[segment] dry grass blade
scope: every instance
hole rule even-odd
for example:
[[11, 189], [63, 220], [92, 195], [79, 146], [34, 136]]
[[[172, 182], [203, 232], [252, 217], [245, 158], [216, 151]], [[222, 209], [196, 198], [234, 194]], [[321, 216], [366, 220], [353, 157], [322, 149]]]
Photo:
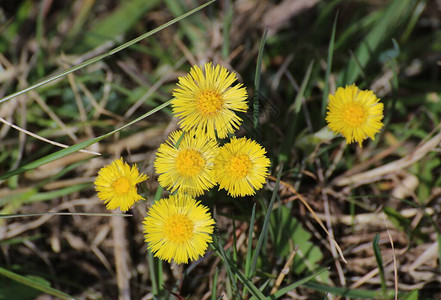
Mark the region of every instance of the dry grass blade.
[[274, 285], [272, 289], [271, 290], [270, 294], [275, 294], [283, 281], [286, 275], [289, 274], [290, 268], [293, 262], [293, 261], [298, 249], [298, 247], [296, 247], [296, 249], [292, 251], [291, 252], [283, 268], [278, 276]]
[[125, 233], [125, 228], [126, 228], [124, 219], [116, 217], [111, 217], [111, 223], [113, 235], [115, 263], [117, 282], [119, 293], [118, 300], [130, 300], [130, 277], [131, 277], [129, 265], [129, 261], [128, 246], [127, 239]]
[[[68, 148], [70, 146], [53, 141], [50, 140], [33, 133], [18, 126], [0, 117], [0, 122], [1, 122], [17, 130], [35, 138], [58, 147], [64, 148]], [[100, 153], [92, 151], [82, 149], [78, 151], [80, 152], [87, 153], [89, 154], [96, 155], [101, 155]]]
[[398, 300], [398, 271], [397, 262], [394, 244], [391, 234], [386, 221], [386, 217], [384, 213], [382, 213], [382, 214], [385, 224], [387, 231], [388, 237], [391, 245], [392, 251], [393, 260], [394, 274], [394, 280], [395, 296], [395, 300]]
[[268, 10], [263, 19], [262, 26], [267, 27], [273, 32], [282, 26], [291, 18], [296, 15], [300, 14], [304, 11], [316, 5], [320, 1], [316, 0], [301, 0], [295, 1], [289, 0], [285, 0], [279, 4], [269, 9]]
[[343, 186], [350, 185], [359, 186], [365, 184], [374, 182], [386, 175], [395, 173], [398, 171], [409, 167], [426, 156], [428, 153], [438, 147], [441, 142], [441, 131], [431, 139], [422, 145], [417, 148], [410, 154], [402, 158], [390, 163], [383, 165], [372, 170], [349, 176], [339, 177], [333, 180], [332, 184], [339, 186]]

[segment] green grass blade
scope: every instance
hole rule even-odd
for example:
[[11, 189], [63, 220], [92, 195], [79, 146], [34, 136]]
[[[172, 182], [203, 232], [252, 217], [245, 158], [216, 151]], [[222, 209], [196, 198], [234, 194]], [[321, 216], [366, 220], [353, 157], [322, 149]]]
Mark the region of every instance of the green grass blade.
[[233, 260], [237, 262], [238, 260], [237, 243], [236, 229], [235, 218], [234, 213], [232, 216], [232, 225], [233, 239], [233, 243], [232, 248], [233, 246]]
[[61, 72], [41, 81], [34, 84], [24, 89], [0, 99], [0, 104], [20, 95], [21, 95], [37, 88], [69, 74], [114, 54], [146, 38], [179, 21], [200, 10], [217, 0], [212, 0], [178, 17], [152, 30], [117, 47], [106, 53], [97, 56]]
[[269, 278], [259, 287], [259, 291], [263, 292], [265, 288], [269, 285], [270, 281], [273, 281], [273, 278]]
[[243, 273], [238, 270], [237, 268], [233, 267], [233, 271], [238, 278], [247, 288], [253, 296], [260, 300], [267, 299], [267, 298], [252, 282], [245, 277]]
[[250, 274], [250, 268], [251, 264], [252, 252], [253, 229], [255, 221], [255, 214], [256, 206], [255, 202], [252, 209], [251, 220], [250, 218], [249, 232], [248, 241], [247, 252], [245, 268], [245, 275], [248, 277]]
[[291, 151], [295, 137], [296, 127], [297, 129], [298, 116], [300, 112], [301, 108], [302, 100], [304, 97], [306, 88], [309, 82], [309, 81], [314, 63], [314, 61], [311, 61], [308, 67], [296, 97], [294, 101], [291, 105], [288, 110], [294, 112], [294, 115], [290, 118], [288, 131], [285, 139], [282, 146], [282, 150], [279, 156], [279, 160], [282, 162], [288, 161], [289, 153]]
[[163, 187], [159, 185], [157, 191], [156, 190], [154, 201], [156, 201], [160, 200], [162, 195], [163, 189]]
[[22, 284], [43, 292], [56, 297], [59, 299], [70, 299], [74, 299], [73, 297], [65, 293], [58, 290], [42, 284], [29, 278], [22, 276], [1, 267], [0, 268], [0, 275], [2, 275]]
[[381, 252], [379, 246], [378, 242], [379, 244], [380, 235], [377, 233], [374, 238], [372, 243], [375, 257], [379, 271], [380, 278], [381, 282], [381, 286], [383, 297], [383, 299], [386, 299], [387, 295], [387, 287], [385, 277]]
[[419, 298], [418, 296], [419, 292], [418, 290], [414, 290], [412, 291], [405, 296], [404, 300], [418, 300]]
[[[205, 32], [207, 24], [203, 20], [200, 15], [196, 15], [190, 20], [183, 20], [180, 29], [181, 29], [178, 33], [180, 39], [183, 40], [188, 38], [189, 42], [188, 45], [198, 45], [201, 39], [203, 39], [202, 32]], [[178, 16], [182, 14], [186, 9], [186, 5], [184, 1], [166, 0], [162, 1], [167, 7], [167, 8], [174, 16]], [[207, 12], [208, 17], [210, 14], [210, 12]]]
[[275, 200], [279, 189], [279, 184], [283, 168], [283, 164], [279, 167], [279, 171], [277, 175], [277, 179], [275, 185], [272, 195], [270, 203], [268, 207], [267, 213], [266, 213], [262, 229], [254, 252], [251, 266], [250, 275], [254, 274], [256, 269], [257, 259], [262, 248], [264, 240], [267, 234], [269, 225], [270, 218]]
[[13, 238], [7, 239], [0, 241], [0, 245], [14, 245], [23, 243], [27, 241], [31, 241], [36, 240], [43, 238], [45, 238], [45, 235], [41, 234], [37, 234], [39, 235], [34, 235], [30, 236]]
[[258, 93], [260, 89], [261, 72], [261, 68], [263, 57], [263, 52], [265, 44], [268, 31], [266, 28], [265, 30], [260, 43], [257, 61], [254, 85], [255, 90], [253, 106], [253, 113], [254, 129], [257, 133], [258, 132], [259, 124], [259, 100]]
[[238, 292], [237, 285], [233, 278], [237, 277], [242, 283], [250, 292], [253, 296], [260, 300], [267, 299], [259, 289], [249, 280], [245, 276], [235, 265], [235, 264], [228, 259], [226, 255], [222, 245], [219, 240], [216, 241], [220, 244], [212, 244], [212, 245], [218, 255], [223, 261], [233, 285], [236, 292]]
[[10, 195], [10, 197], [4, 197], [0, 198], [0, 206], [10, 203], [21, 204], [51, 200], [55, 198], [64, 196], [69, 195], [81, 191], [90, 186], [90, 183], [85, 183], [81, 184], [75, 185], [68, 187], [46, 192], [38, 192], [38, 189], [34, 189], [24, 192], [18, 192], [20, 193]]
[[349, 64], [343, 77], [339, 81], [339, 85], [347, 84], [351, 84], [355, 82], [359, 76], [362, 69], [364, 69], [372, 58], [372, 54], [378, 50], [380, 46], [399, 25], [407, 19], [408, 12], [412, 10], [413, 6], [414, 0], [393, 0], [386, 8], [379, 20], [370, 31], [357, 49], [354, 56], [357, 60], [352, 59]]
[[415, 7], [412, 11], [412, 14], [407, 25], [405, 30], [400, 39], [400, 43], [405, 43], [408, 39], [415, 28], [420, 17], [427, 5], [426, 1], [418, 1], [418, 2]]
[[96, 138], [85, 141], [69, 147], [43, 157], [18, 168], [14, 170], [9, 171], [4, 174], [0, 176], [0, 180], [3, 180], [15, 175], [28, 171], [58, 159], [75, 152], [81, 149], [83, 149], [103, 139], [106, 136], [101, 136]]
[[[351, 51], [350, 50], [350, 55], [352, 59], [351, 61], [355, 64], [353, 65], [356, 66], [356, 69], [359, 74], [357, 74], [357, 77], [360, 76], [364, 79], [367, 77], [365, 72], [364, 71], [364, 66], [365, 64], [361, 62], [359, 58]], [[372, 52], [370, 48], [368, 48], [369, 54], [370, 56], [372, 53]]]
[[73, 24], [69, 30], [65, 38], [65, 40], [61, 46], [62, 49], [67, 49], [66, 44], [70, 47], [72, 46], [73, 42], [75, 42], [75, 38], [83, 29], [84, 24], [85, 24], [93, 6], [94, 2], [91, 0], [87, 1], [84, 1], [80, 8], [78, 13], [73, 22]]
[[371, 27], [381, 19], [383, 11], [377, 10], [355, 21], [348, 27], [344, 29], [339, 33], [338, 37], [335, 42], [334, 50], [338, 51], [344, 48], [344, 46], [350, 44], [351, 40], [355, 38], [360, 31], [369, 31], [370, 26]]
[[118, 132], [135, 123], [153, 114], [167, 106], [171, 103], [171, 99], [163, 104], [153, 109], [132, 121], [125, 125], [119, 128], [101, 136], [85, 141], [61, 150], [43, 157], [25, 165], [18, 168], [10, 171], [0, 176], [0, 180], [3, 180], [15, 175], [28, 171], [73, 153], [81, 149], [83, 149], [113, 134]]
[[66, 187], [46, 192], [40, 192], [30, 196], [27, 200], [26, 203], [34, 202], [47, 201], [52, 200], [56, 198], [66, 196], [83, 190], [87, 188], [91, 187], [91, 183], [81, 183], [83, 184], [79, 184]]
[[316, 277], [328, 271], [328, 268], [323, 268], [318, 271], [308, 276], [289, 285], [279, 290], [268, 298], [272, 299], [277, 299], [284, 295], [290, 291], [302, 285]]
[[[245, 264], [245, 273], [246, 279], [250, 277], [251, 264], [253, 244], [253, 231], [255, 220], [255, 218], [256, 204], [254, 203], [252, 210], [249, 228], [248, 243], [247, 248], [247, 252]], [[246, 294], [246, 289], [244, 288], [242, 295], [244, 298]]]
[[150, 276], [149, 275], [151, 282], [153, 295], [158, 295], [159, 293], [159, 286], [155, 269], [155, 259], [150, 251], [148, 251], [147, 256], [148, 265]]
[[217, 267], [216, 267], [213, 277], [213, 286], [211, 290], [211, 300], [216, 300], [217, 288], [218, 272], [219, 271]]
[[[148, 256], [147, 256], [149, 272], [150, 272], [150, 277], [152, 284], [152, 289], [153, 295], [160, 295], [160, 294], [162, 287], [163, 278], [162, 277], [163, 273], [162, 272], [162, 264], [160, 260], [154, 257], [152, 252], [148, 249]], [[154, 202], [155, 202], [161, 199], [163, 188], [161, 185], [159, 185], [155, 195]]]
[[113, 38], [121, 35], [127, 32], [130, 28], [134, 26], [139, 19], [149, 10], [159, 3], [159, 0], [152, 0], [148, 1], [142, 0], [131, 0], [129, 1], [122, 1], [116, 9], [102, 20], [96, 24], [89, 31], [88, 29], [84, 39], [74, 48], [81, 48], [92, 49]]
[[[393, 76], [391, 81], [392, 87], [392, 101], [389, 101], [389, 103], [386, 103], [386, 111], [388, 111], [387, 115], [386, 115], [383, 124], [384, 122], [385, 129], [389, 125], [392, 118], [392, 116], [396, 115], [397, 104], [399, 99], [398, 92], [399, 86], [399, 82], [397, 70], [397, 64], [395, 60], [391, 60], [390, 59], [389, 64], [393, 63], [396, 67], [391, 67], [391, 69]], [[397, 42], [394, 38], [392, 41], [399, 52], [399, 47]], [[378, 143], [377, 139], [375, 141]]]
[[302, 101], [301, 101], [304, 96], [307, 85], [309, 82], [310, 77], [314, 63], [314, 61], [311, 61], [308, 67], [305, 75], [302, 82], [298, 93], [295, 99], [294, 104], [294, 111], [296, 115], [300, 112], [301, 108]]
[[230, 279], [230, 281], [233, 287], [234, 292], [238, 295], [235, 296], [239, 296], [238, 293], [238, 289], [237, 284], [235, 280], [235, 273], [233, 273], [233, 269], [234, 263], [233, 263], [229, 261], [225, 252], [223, 248], [223, 246], [220, 240], [216, 237], [214, 237], [212, 245], [218, 255], [223, 261], [227, 271], [227, 273]]
[[329, 89], [329, 78], [331, 73], [332, 67], [333, 56], [335, 43], [335, 36], [338, 17], [338, 11], [337, 13], [334, 20], [332, 31], [330, 41], [328, 49], [327, 66], [325, 76], [325, 85], [323, 91], [322, 101], [321, 112], [321, 124], [323, 124], [324, 123], [325, 115], [327, 104]]

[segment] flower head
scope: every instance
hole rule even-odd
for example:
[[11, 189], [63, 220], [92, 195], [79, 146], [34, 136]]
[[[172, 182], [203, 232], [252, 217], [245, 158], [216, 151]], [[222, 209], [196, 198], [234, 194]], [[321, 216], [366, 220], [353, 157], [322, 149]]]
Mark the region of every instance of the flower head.
[[179, 130], [170, 134], [169, 140], [161, 145], [158, 150], [154, 165], [157, 173], [160, 174], [158, 180], [161, 186], [168, 188], [172, 193], [177, 190], [180, 192], [195, 196], [201, 195], [204, 191], [209, 189], [215, 185], [215, 181], [213, 177], [213, 168], [214, 160], [218, 150], [218, 145], [216, 141], [204, 135], [195, 135], [193, 131], [184, 132]]
[[229, 73], [227, 69], [219, 65], [213, 66], [211, 62], [204, 65], [204, 73], [198, 65], [193, 67], [188, 75], [184, 77], [179, 77], [178, 87], [174, 90], [173, 95], [175, 97], [172, 101], [173, 113], [180, 119], [179, 123], [184, 130], [195, 129], [198, 136], [201, 132], [214, 138], [216, 134], [215, 129], [219, 138], [225, 138], [228, 133], [232, 133], [239, 128], [242, 121], [234, 111], [243, 112], [247, 110], [248, 106], [246, 102], [247, 96], [247, 90], [240, 84], [231, 86], [237, 79], [235, 73]]
[[233, 137], [230, 142], [221, 147], [215, 161], [215, 175], [220, 188], [226, 189], [230, 195], [234, 197], [238, 196], [253, 195], [257, 189], [262, 188], [268, 174], [267, 172], [270, 165], [270, 161], [265, 155], [267, 151], [254, 141], [246, 138], [238, 138]]
[[98, 193], [98, 198], [106, 204], [107, 209], [113, 209], [120, 208], [120, 210], [124, 212], [128, 210], [135, 202], [144, 198], [137, 193], [136, 185], [141, 182], [147, 179], [148, 175], [140, 174], [136, 165], [131, 167], [121, 159], [115, 160], [110, 164], [104, 167], [99, 170], [98, 175], [95, 180], [95, 188]]
[[334, 95], [329, 95], [329, 99], [328, 110], [326, 120], [330, 129], [336, 133], [340, 133], [346, 138], [347, 144], [357, 141], [361, 147], [363, 140], [369, 137], [375, 140], [374, 135], [379, 132], [383, 125], [381, 121], [383, 117], [383, 105], [371, 90], [360, 90], [354, 84], [345, 88], [339, 87]]
[[144, 226], [145, 240], [148, 244], [148, 249], [153, 252], [155, 257], [169, 262], [173, 259], [177, 264], [186, 263], [190, 260], [193, 261], [206, 252], [208, 245], [212, 240], [211, 234], [213, 233], [215, 222], [208, 211], [208, 208], [202, 205], [190, 196], [182, 194], [176, 194], [167, 199], [162, 199], [154, 203], [143, 222]]

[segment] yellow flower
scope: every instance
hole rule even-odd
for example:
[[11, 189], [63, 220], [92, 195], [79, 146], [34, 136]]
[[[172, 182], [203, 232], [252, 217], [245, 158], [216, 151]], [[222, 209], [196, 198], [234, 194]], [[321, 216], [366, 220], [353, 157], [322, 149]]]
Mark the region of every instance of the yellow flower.
[[226, 138], [228, 133], [232, 133], [241, 126], [242, 119], [238, 117], [234, 111], [243, 112], [247, 110], [248, 106], [246, 101], [247, 97], [247, 90], [240, 84], [230, 87], [236, 80], [236, 74], [229, 73], [227, 69], [219, 65], [213, 67], [211, 62], [204, 65], [205, 75], [200, 67], [194, 66], [186, 77], [179, 77], [178, 88], [174, 89], [173, 96], [175, 97], [172, 101], [173, 113], [180, 119], [179, 123], [184, 130], [196, 129], [196, 135], [205, 134], [215, 139], [215, 129], [219, 138]]
[[188, 263], [188, 260], [195, 261], [199, 256], [203, 256], [207, 249], [208, 243], [212, 242], [212, 236], [215, 222], [208, 211], [208, 208], [202, 205], [190, 196], [182, 194], [176, 194], [167, 199], [162, 199], [154, 203], [148, 212], [148, 216], [144, 220], [143, 225], [145, 236], [145, 240], [148, 244], [148, 249], [153, 252], [155, 257], [169, 262], [173, 259], [176, 264]]
[[221, 147], [215, 161], [215, 165], [214, 169], [216, 178], [219, 184], [219, 189], [224, 188], [228, 193], [234, 197], [238, 196], [253, 195], [255, 191], [262, 188], [268, 174], [267, 172], [270, 165], [270, 161], [265, 155], [267, 151], [254, 141], [246, 138], [241, 138], [237, 139], [233, 137], [230, 142]]
[[346, 138], [347, 144], [357, 141], [361, 147], [363, 140], [369, 137], [375, 140], [374, 135], [379, 132], [383, 125], [381, 121], [383, 117], [383, 105], [371, 90], [360, 90], [354, 84], [345, 88], [339, 87], [334, 95], [329, 95], [329, 99], [328, 110], [326, 120], [330, 129], [336, 133], [340, 133]]
[[147, 179], [148, 175], [140, 174], [136, 165], [131, 167], [121, 159], [114, 160], [111, 164], [104, 167], [99, 170], [98, 175], [95, 180], [95, 188], [98, 193], [98, 198], [106, 204], [107, 209], [115, 209], [119, 207], [121, 211], [126, 212], [137, 200], [145, 199], [137, 193], [136, 185], [141, 182]]
[[196, 136], [193, 131], [184, 132], [179, 130], [170, 134], [169, 140], [161, 145], [158, 150], [154, 164], [157, 173], [160, 174], [158, 180], [161, 185], [171, 191], [172, 193], [179, 189], [179, 193], [186, 193], [193, 196], [198, 196], [215, 185], [213, 170], [214, 160], [218, 150], [218, 145], [216, 141], [206, 136]]

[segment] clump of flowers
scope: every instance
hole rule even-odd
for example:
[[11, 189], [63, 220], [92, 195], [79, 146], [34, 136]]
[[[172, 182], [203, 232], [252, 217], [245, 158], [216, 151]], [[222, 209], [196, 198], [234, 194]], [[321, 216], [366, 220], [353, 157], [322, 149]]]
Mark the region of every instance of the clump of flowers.
[[[159, 184], [171, 193], [170, 197], [156, 201], [149, 210], [143, 224], [145, 239], [151, 252], [160, 259], [179, 264], [195, 260], [204, 255], [212, 238], [215, 223], [208, 209], [194, 198], [218, 184], [220, 189], [224, 189], [233, 197], [252, 195], [264, 185], [271, 161], [266, 157], [266, 150], [256, 142], [250, 139], [231, 137], [243, 122], [236, 112], [247, 112], [247, 90], [240, 84], [232, 85], [237, 79], [236, 75], [220, 65], [213, 66], [212, 63], [206, 63], [203, 68], [194, 66], [188, 75], [179, 78], [178, 86], [173, 93], [174, 98], [171, 103], [174, 115], [179, 118], [179, 123], [182, 129], [171, 133], [169, 137], [158, 149], [154, 162]], [[137, 201], [143, 198], [136, 192], [136, 184], [147, 179], [147, 175], [140, 175], [135, 165], [132, 169], [120, 159], [101, 169], [95, 183], [99, 198], [104, 201], [109, 209], [119, 208], [125, 212]], [[228, 137], [232, 138], [220, 148], [217, 138], [223, 139]]]
[[111, 210], [119, 208], [123, 212], [127, 211], [136, 201], [145, 200], [142, 196], [138, 194], [136, 186], [139, 183], [146, 180], [148, 176], [144, 174], [140, 174], [136, 165], [131, 167], [121, 159], [114, 160], [111, 164], [104, 167], [99, 170], [98, 175], [95, 180], [95, 188], [98, 193], [98, 198], [106, 204], [107, 209], [111, 209]]
[[168, 262], [172, 260], [177, 264], [186, 263], [190, 260], [193, 261], [204, 255], [208, 247], [208, 243], [212, 243], [212, 236], [215, 222], [211, 216], [207, 208], [188, 195], [178, 193], [167, 198], [156, 201], [149, 210], [148, 215], [144, 220], [143, 225], [145, 236], [145, 240], [148, 244], [148, 249], [157, 257]]
[[[178, 87], [174, 90], [172, 103], [174, 115], [180, 119], [179, 123], [185, 133], [180, 132], [172, 134], [169, 142], [163, 143], [158, 150], [155, 165], [160, 184], [172, 192], [186, 193], [194, 196], [198, 196], [218, 183], [220, 189], [224, 189], [233, 197], [253, 195], [257, 189], [262, 188], [268, 174], [269, 160], [266, 156], [266, 151], [256, 142], [246, 138], [237, 139], [234, 137], [220, 149], [215, 138], [223, 138], [237, 130], [242, 121], [235, 112], [244, 112], [248, 109], [246, 89], [240, 84], [232, 86], [238, 77], [233, 73], [229, 73], [227, 69], [218, 65], [214, 66], [210, 63], [206, 63], [203, 69], [195, 65], [187, 76], [179, 77]], [[182, 140], [178, 145], [177, 141], [182, 134]]]
[[330, 129], [335, 133], [340, 133], [346, 138], [347, 144], [357, 142], [362, 146], [362, 141], [368, 138], [375, 139], [375, 134], [379, 132], [383, 125], [381, 121], [383, 118], [383, 105], [371, 90], [361, 90], [354, 84], [344, 88], [339, 87], [334, 95], [329, 95], [329, 99], [328, 110], [326, 120]]

